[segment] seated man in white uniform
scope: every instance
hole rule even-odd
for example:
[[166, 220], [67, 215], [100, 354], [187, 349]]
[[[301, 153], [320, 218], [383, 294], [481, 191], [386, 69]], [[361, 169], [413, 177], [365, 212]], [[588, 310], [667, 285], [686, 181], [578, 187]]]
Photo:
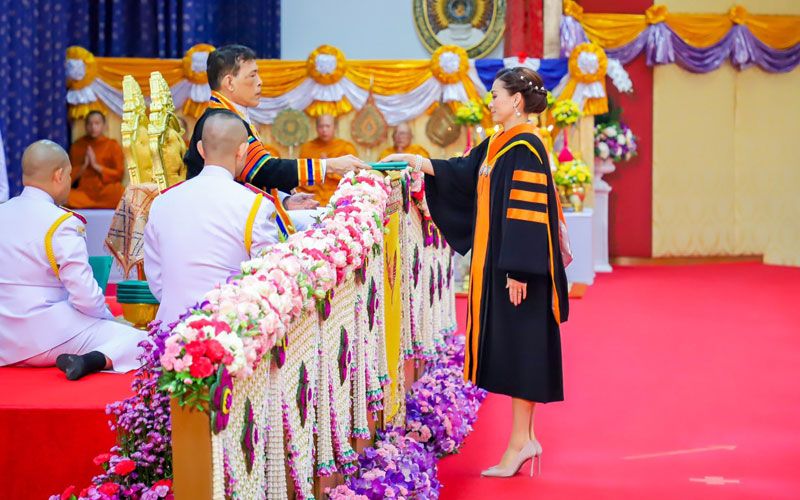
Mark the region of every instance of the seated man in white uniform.
[[66, 202], [70, 191], [70, 162], [68, 154], [58, 145], [46, 139], [30, 145], [25, 151], [22, 160], [24, 189], [19, 196], [0, 206], [0, 226], [5, 230], [0, 242], [0, 366], [44, 367], [55, 365], [64, 372], [69, 380], [76, 380], [90, 373], [106, 369], [124, 373], [138, 367], [139, 343], [147, 338], [144, 332], [114, 321], [90, 267], [85, 239], [85, 222], [80, 216], [57, 206]]
[[202, 300], [203, 296], [231, 276], [241, 272], [240, 265], [266, 247], [278, 241], [278, 229], [271, 216], [276, 207], [268, 197], [254, 188], [245, 187], [234, 180], [244, 167], [249, 137], [241, 119], [231, 112], [220, 112], [211, 116], [206, 120], [198, 147], [205, 164], [198, 176], [164, 190], [152, 203], [145, 232], [145, 271], [150, 289], [160, 303], [157, 319], [166, 325], [176, 321], [191, 306]]

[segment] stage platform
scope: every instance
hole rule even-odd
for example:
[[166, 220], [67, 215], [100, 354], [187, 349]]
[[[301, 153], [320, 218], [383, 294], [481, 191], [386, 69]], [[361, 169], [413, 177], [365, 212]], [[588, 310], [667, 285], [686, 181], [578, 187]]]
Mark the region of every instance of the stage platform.
[[[115, 435], [109, 428], [105, 409], [107, 404], [125, 399], [132, 394], [130, 387], [133, 379], [133, 372], [126, 374], [101, 373], [91, 375], [77, 382], [69, 382], [57, 368], [0, 368], [0, 444], [0, 469], [3, 479], [2, 498], [25, 499], [45, 499], [72, 484], [82, 487], [88, 485], [92, 477], [102, 470], [91, 462], [96, 455], [108, 451], [115, 442]], [[106, 299], [113, 314], [122, 314], [119, 305], [111, 298]]]
[[86, 486], [92, 477], [102, 471], [91, 461], [96, 455], [108, 451], [115, 442], [115, 434], [109, 429], [105, 409], [107, 404], [130, 397], [133, 372], [126, 374], [101, 373], [88, 376], [77, 382], [69, 382], [57, 368], [0, 368], [0, 436], [0, 468], [3, 472], [3, 498], [26, 499], [46, 499], [50, 494], [59, 493], [71, 484]]

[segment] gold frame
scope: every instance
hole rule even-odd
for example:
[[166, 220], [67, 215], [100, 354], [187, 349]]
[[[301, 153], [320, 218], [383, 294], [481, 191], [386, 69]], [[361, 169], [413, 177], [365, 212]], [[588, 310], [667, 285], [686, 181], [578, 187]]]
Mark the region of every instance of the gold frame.
[[[505, 31], [506, 0], [475, 0], [478, 2], [491, 3], [492, 13], [490, 23], [482, 40], [476, 45], [465, 49], [470, 58], [478, 58], [486, 56], [494, 50], [502, 39]], [[443, 45], [436, 37], [427, 14], [427, 7], [429, 2], [442, 2], [447, 0], [413, 0], [413, 16], [415, 29], [421, 41], [430, 54]]]

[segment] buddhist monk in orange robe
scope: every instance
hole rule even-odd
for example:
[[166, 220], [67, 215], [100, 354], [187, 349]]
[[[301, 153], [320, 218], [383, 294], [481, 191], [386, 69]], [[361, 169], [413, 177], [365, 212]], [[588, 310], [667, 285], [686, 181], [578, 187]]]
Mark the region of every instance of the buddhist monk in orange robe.
[[[333, 158], [346, 155], [356, 155], [355, 146], [350, 142], [335, 137], [335, 120], [333, 116], [325, 114], [318, 117], [316, 121], [317, 138], [302, 145], [299, 155], [302, 158], [320, 159]], [[323, 206], [327, 205], [330, 198], [338, 186], [341, 176], [328, 172], [322, 185], [314, 186], [301, 186], [296, 189], [301, 192], [312, 193], [317, 201]]]
[[86, 135], [73, 143], [70, 149], [70, 158], [72, 165], [71, 177], [73, 186], [67, 204], [71, 209], [92, 208], [115, 209], [125, 191], [122, 182], [124, 174], [124, 162], [122, 150], [118, 142], [103, 135], [106, 119], [100, 111], [91, 111], [85, 119]]
[[413, 134], [410, 126], [406, 123], [400, 123], [395, 129], [392, 136], [394, 146], [384, 149], [379, 156], [379, 158], [384, 158], [390, 154], [399, 153], [419, 155], [425, 158], [430, 158], [429, 152], [424, 148], [416, 144], [412, 144]]

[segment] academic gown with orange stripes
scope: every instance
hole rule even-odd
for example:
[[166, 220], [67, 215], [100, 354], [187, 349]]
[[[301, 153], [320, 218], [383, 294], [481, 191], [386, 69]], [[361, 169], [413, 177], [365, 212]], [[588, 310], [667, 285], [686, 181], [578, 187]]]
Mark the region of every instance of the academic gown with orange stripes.
[[[559, 325], [568, 316], [568, 288], [559, 246], [558, 232], [560, 211], [545, 149], [529, 124], [522, 124], [485, 140], [465, 157], [446, 160], [432, 160], [435, 176], [426, 175], [425, 183], [427, 202], [434, 221], [452, 247], [463, 254], [472, 249], [465, 368], [465, 377], [488, 391], [536, 402], [563, 401], [562, 362]], [[507, 276], [527, 283], [527, 298], [516, 308], [510, 301], [506, 286]]]

